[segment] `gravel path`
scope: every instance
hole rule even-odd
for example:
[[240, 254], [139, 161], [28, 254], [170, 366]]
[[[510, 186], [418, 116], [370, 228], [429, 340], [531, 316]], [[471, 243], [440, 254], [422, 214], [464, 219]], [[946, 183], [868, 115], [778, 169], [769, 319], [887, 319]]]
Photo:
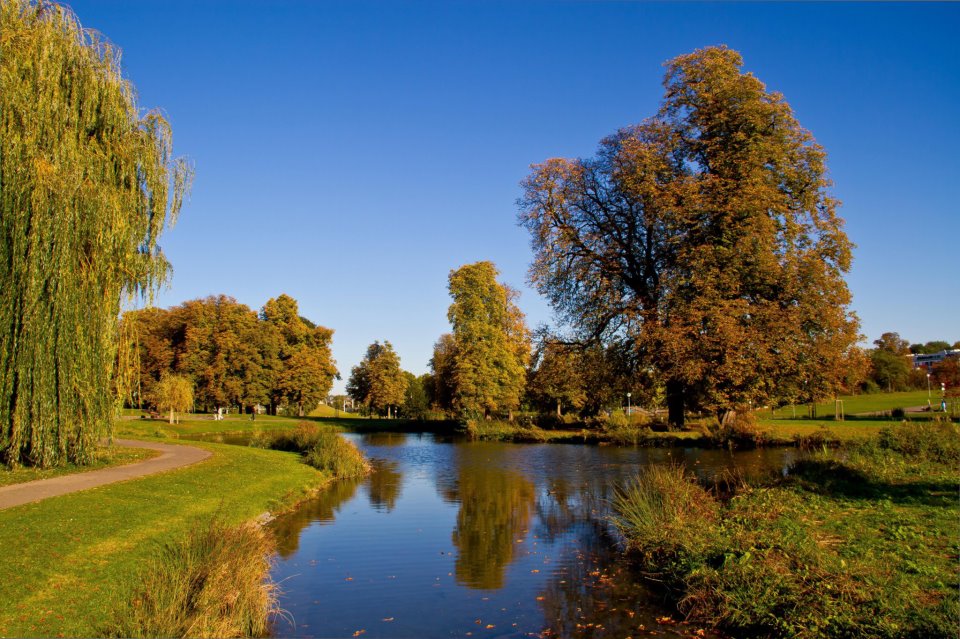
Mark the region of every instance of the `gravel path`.
[[212, 455], [209, 451], [190, 446], [164, 444], [160, 443], [115, 438], [114, 443], [119, 446], [133, 448], [143, 448], [162, 452], [159, 456], [141, 462], [93, 471], [83, 472], [46, 479], [0, 487], [0, 510], [53, 497], [130, 479], [137, 478], [189, 465], [207, 459]]

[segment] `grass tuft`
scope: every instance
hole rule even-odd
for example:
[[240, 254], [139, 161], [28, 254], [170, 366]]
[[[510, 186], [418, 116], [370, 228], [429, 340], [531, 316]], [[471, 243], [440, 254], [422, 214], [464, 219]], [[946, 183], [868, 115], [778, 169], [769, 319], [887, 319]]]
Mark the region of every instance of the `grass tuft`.
[[183, 541], [163, 544], [143, 572], [141, 586], [127, 608], [120, 612], [114, 626], [106, 634], [119, 637], [259, 637], [268, 635], [270, 616], [278, 612], [276, 586], [269, 580], [270, 558], [274, 548], [271, 537], [254, 524], [228, 526], [217, 516], [205, 526], [193, 529]]

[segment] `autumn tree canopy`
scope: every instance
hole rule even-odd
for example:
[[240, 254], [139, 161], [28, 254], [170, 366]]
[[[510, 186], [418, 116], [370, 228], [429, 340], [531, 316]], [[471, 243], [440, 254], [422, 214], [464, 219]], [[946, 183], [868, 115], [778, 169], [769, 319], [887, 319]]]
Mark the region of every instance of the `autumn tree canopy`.
[[389, 341], [376, 341], [368, 347], [365, 358], [353, 368], [347, 386], [348, 395], [356, 401], [365, 405], [368, 409], [377, 413], [385, 413], [389, 416], [394, 409], [404, 403], [409, 381], [400, 367], [400, 360]]
[[279, 352], [279, 372], [272, 396], [273, 404], [289, 403], [297, 407], [298, 416], [304, 416], [306, 406], [314, 406], [324, 399], [331, 388], [334, 378], [339, 378], [331, 348], [334, 330], [321, 326], [317, 326], [299, 315], [297, 302], [290, 296], [283, 294], [266, 302], [261, 312], [261, 319], [276, 328], [281, 338]]
[[[482, 261], [451, 271], [449, 278], [449, 291], [453, 300], [447, 314], [452, 327], [452, 336], [444, 346], [451, 358], [442, 366], [447, 379], [442, 382], [452, 388], [452, 409], [461, 416], [472, 416], [511, 411], [518, 408], [525, 384], [526, 368], [530, 352], [530, 335], [522, 312], [515, 303], [518, 294], [511, 288], [497, 281], [498, 270], [491, 262]], [[436, 374], [438, 362], [435, 349], [434, 368]]]
[[165, 374], [174, 373], [191, 378], [195, 391], [194, 401], [199, 407], [209, 409], [233, 405], [244, 407], [260, 404], [275, 409], [282, 405], [292, 405], [301, 414], [325, 397], [337, 372], [330, 349], [333, 331], [300, 317], [296, 300], [284, 295], [268, 302], [260, 314], [229, 296], [220, 295], [189, 301], [169, 309], [147, 308], [125, 313], [122, 321], [136, 349], [138, 396], [133, 400], [157, 404], [156, 386]]
[[0, 289], [4, 293], [0, 311], [0, 444], [0, 460], [8, 464], [50, 465], [88, 462], [96, 441], [110, 428], [112, 407], [111, 370], [115, 361], [118, 313], [123, 296], [150, 292], [166, 275], [168, 265], [158, 245], [159, 236], [178, 214], [191, 175], [185, 163], [173, 157], [171, 127], [157, 111], [141, 112], [133, 86], [122, 76], [119, 51], [95, 33], [83, 30], [72, 13], [55, 3], [5, 0], [0, 3]]
[[671, 422], [682, 423], [685, 404], [721, 411], [789, 396], [811, 399], [830, 393], [839, 382], [831, 372], [841, 369], [845, 354], [858, 340], [858, 321], [847, 309], [851, 297], [842, 277], [850, 268], [851, 246], [836, 211], [838, 202], [829, 196], [824, 151], [799, 124], [783, 97], [743, 70], [741, 55], [725, 47], [710, 47], [669, 61], [664, 81], [664, 98], [659, 112], [639, 125], [626, 127], [603, 140], [595, 159], [552, 159], [537, 165], [523, 183], [520, 221], [531, 233], [534, 258], [529, 278], [582, 341], [626, 340], [638, 358], [665, 380]]
[[544, 409], [554, 409], [559, 418], [564, 408], [578, 410], [583, 407], [586, 401], [586, 386], [584, 376], [584, 360], [578, 350], [551, 340], [544, 340], [538, 347], [533, 355], [534, 365], [528, 373], [527, 394], [535, 404]]

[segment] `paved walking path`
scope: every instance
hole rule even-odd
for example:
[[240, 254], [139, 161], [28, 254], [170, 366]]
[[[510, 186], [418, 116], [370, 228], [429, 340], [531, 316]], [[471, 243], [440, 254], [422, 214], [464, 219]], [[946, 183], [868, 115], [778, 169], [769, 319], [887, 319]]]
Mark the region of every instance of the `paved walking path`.
[[124, 439], [115, 439], [114, 443], [118, 446], [133, 448], [143, 448], [162, 452], [159, 456], [141, 462], [93, 471], [82, 472], [46, 479], [0, 487], [0, 510], [52, 497], [88, 489], [112, 483], [145, 476], [189, 465], [211, 457], [211, 452], [194, 447]]

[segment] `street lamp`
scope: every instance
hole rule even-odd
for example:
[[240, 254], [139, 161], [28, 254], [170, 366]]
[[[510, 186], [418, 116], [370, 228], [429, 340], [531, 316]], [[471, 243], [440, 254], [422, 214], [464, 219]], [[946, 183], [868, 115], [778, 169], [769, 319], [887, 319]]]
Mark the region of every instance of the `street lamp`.
[[632, 393], [628, 392], [626, 394], [628, 401], [628, 418], [631, 414], [631, 404], [630, 402]]
[[928, 371], [926, 374], [928, 390], [928, 409], [931, 408], [931, 392], [930, 379], [931, 375]]

